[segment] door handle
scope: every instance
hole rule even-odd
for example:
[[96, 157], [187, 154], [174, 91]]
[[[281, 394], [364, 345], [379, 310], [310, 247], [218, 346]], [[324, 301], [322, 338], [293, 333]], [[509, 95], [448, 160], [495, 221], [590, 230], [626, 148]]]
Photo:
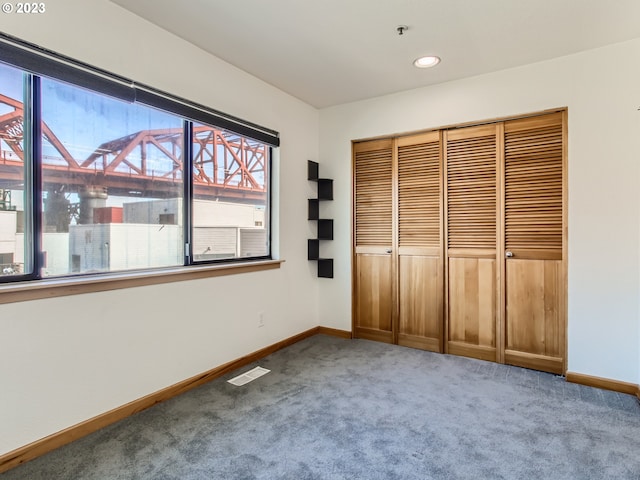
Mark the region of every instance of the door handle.
[[513, 252], [509, 251], [506, 251], [505, 254], [506, 258], [510, 258], [514, 257], [514, 256]]
[[387, 249], [386, 248], [385, 253], [390, 254], [392, 253], [392, 249]]

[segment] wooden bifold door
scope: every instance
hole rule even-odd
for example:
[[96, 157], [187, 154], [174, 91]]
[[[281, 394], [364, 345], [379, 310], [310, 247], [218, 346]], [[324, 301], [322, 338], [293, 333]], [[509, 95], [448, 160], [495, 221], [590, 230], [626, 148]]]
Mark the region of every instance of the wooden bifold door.
[[354, 145], [355, 180], [354, 215], [355, 246], [354, 250], [355, 268], [354, 296], [356, 336], [442, 352], [443, 285], [442, 242], [441, 143], [439, 131], [424, 134], [402, 138], [359, 143]]
[[398, 223], [395, 217], [393, 184], [394, 170], [393, 140], [381, 140], [354, 145], [355, 175], [355, 266], [354, 271], [356, 278], [354, 283], [355, 291], [354, 299], [356, 314], [356, 325], [361, 337], [390, 343], [394, 342], [392, 325], [396, 293], [394, 278], [395, 260], [392, 255], [394, 243], [394, 225]]
[[372, 141], [353, 142], [353, 328], [354, 336], [560, 373], [565, 371], [566, 309], [566, 114], [565, 110], [523, 118]]
[[499, 303], [497, 285], [497, 257], [498, 243], [497, 226], [498, 210], [497, 206], [498, 126], [494, 124], [483, 126], [462, 128], [445, 132], [446, 185], [446, 224], [447, 266], [446, 273], [448, 289], [447, 304], [447, 353], [470, 356], [488, 360], [496, 361], [496, 314]]

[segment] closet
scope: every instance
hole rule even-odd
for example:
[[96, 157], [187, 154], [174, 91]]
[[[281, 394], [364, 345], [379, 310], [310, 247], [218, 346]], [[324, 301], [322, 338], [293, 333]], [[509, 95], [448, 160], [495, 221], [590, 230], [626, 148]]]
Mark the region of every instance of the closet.
[[411, 135], [353, 143], [353, 336], [559, 373], [565, 371], [566, 303], [566, 110], [470, 126], [455, 127]]

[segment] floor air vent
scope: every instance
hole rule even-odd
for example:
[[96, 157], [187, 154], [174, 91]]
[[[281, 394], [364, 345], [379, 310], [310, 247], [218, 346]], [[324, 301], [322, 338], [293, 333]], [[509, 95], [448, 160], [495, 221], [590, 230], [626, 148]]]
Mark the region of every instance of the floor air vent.
[[270, 370], [263, 368], [258, 366], [240, 375], [228, 380], [228, 382], [236, 386], [242, 386], [270, 372]]

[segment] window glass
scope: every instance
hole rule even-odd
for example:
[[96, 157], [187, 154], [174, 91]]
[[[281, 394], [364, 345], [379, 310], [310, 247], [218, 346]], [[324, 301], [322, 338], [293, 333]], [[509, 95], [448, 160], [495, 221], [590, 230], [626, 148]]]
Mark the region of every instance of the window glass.
[[[270, 258], [270, 167], [271, 145], [279, 145], [277, 133], [182, 101], [102, 72], [93, 78], [91, 71], [79, 71], [67, 64], [52, 66], [48, 59], [36, 75], [0, 61], [0, 282], [168, 267], [228, 260]], [[40, 65], [37, 54], [26, 49], [22, 52], [9, 51], [16, 65]], [[63, 81], [42, 76], [49, 67], [53, 76], [61, 67]], [[183, 143], [185, 138], [193, 139], [186, 152]], [[241, 134], [233, 132], [236, 124]]]
[[227, 259], [269, 256], [269, 208], [268, 175], [270, 148], [266, 144], [207, 125], [195, 124], [193, 128], [193, 227], [192, 231], [193, 241], [192, 249], [194, 262]]
[[29, 163], [28, 152], [25, 159], [24, 137], [25, 125], [24, 105], [27, 89], [25, 88], [26, 74], [19, 70], [0, 63], [0, 276], [5, 277], [32, 273], [32, 264], [29, 253], [30, 249], [26, 244], [25, 227], [29, 212], [25, 207], [26, 181], [26, 167]]
[[42, 223], [43, 277], [184, 265], [183, 210], [183, 119], [142, 105], [128, 103], [60, 82], [43, 78], [41, 87], [42, 117]]

